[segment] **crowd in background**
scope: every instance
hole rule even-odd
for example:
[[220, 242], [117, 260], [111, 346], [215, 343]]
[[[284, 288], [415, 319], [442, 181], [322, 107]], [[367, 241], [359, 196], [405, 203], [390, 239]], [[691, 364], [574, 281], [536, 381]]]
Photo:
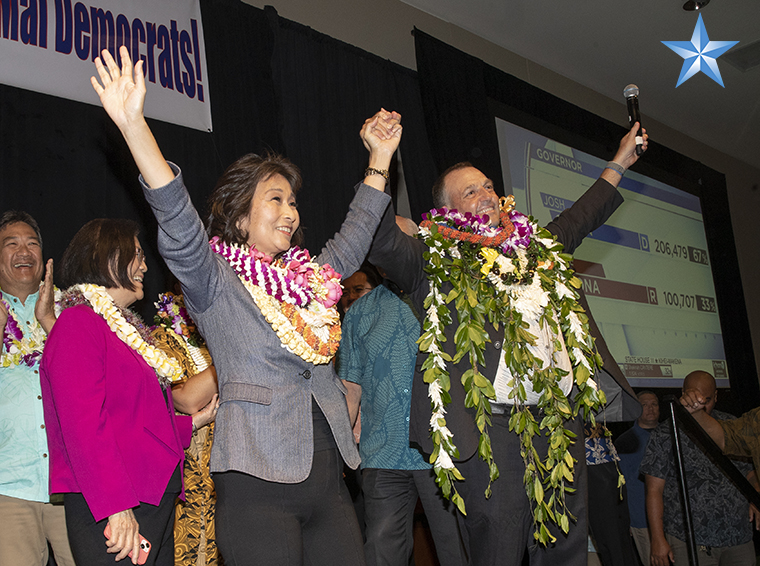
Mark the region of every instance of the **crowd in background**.
[[[58, 565], [107, 564], [126, 559], [136, 564], [409, 564], [413, 554], [413, 520], [418, 498], [422, 504], [441, 565], [534, 564], [586, 564], [589, 529], [603, 565], [685, 563], [684, 529], [678, 510], [667, 429], [658, 424], [657, 396], [649, 390], [634, 393], [612, 359], [580, 293], [569, 288], [571, 273], [557, 249], [570, 253], [622, 203], [616, 184], [636, 159], [638, 125], [634, 125], [596, 183], [569, 209], [543, 229], [497, 198], [490, 179], [467, 162], [453, 165], [432, 188], [437, 209], [419, 225], [395, 215], [385, 188], [402, 132], [399, 114], [382, 109], [364, 123], [359, 134], [368, 152], [368, 165], [341, 229], [314, 258], [302, 248], [297, 199], [302, 180], [297, 166], [279, 155], [244, 155], [224, 172], [211, 194], [205, 224], [191, 203], [180, 168], [165, 160], [143, 116], [144, 76], [124, 49], [121, 68], [105, 51], [92, 84], [137, 162], [142, 189], [159, 225], [159, 250], [179, 285], [157, 298], [154, 325], [148, 325], [129, 307], [142, 299], [147, 267], [136, 223], [118, 219], [94, 219], [78, 230], [56, 267], [42, 259], [42, 233], [32, 215], [11, 210], [0, 217], [0, 326], [4, 328], [0, 374], [0, 451], [8, 456], [0, 473], [0, 511], [11, 526], [0, 535], [0, 564], [46, 564], [49, 544]], [[751, 524], [760, 517], [692, 445], [699, 545], [707, 563], [754, 564]], [[741, 431], [708, 418], [732, 419], [713, 410], [717, 393], [712, 375], [697, 371], [684, 381], [684, 404], [732, 454], [758, 455], [753, 445], [742, 448]], [[634, 427], [612, 444], [600, 389]], [[555, 449], [566, 463], [544, 502], [544, 476], [532, 476]], [[343, 479], [344, 469], [360, 469], [361, 501], [351, 497]], [[537, 293], [549, 298], [538, 306], [525, 307]], [[752, 464], [740, 468], [756, 484]]]

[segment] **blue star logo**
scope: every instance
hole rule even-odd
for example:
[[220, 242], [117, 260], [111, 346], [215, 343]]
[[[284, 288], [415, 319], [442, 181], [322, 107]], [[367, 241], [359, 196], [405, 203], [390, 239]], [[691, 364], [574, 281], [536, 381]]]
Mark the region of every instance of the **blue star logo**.
[[716, 59], [738, 43], [738, 41], [710, 41], [701, 14], [700, 14], [692, 36], [691, 41], [663, 41], [661, 42], [684, 59], [683, 65], [676, 88], [697, 73], [701, 71], [720, 85], [724, 87]]

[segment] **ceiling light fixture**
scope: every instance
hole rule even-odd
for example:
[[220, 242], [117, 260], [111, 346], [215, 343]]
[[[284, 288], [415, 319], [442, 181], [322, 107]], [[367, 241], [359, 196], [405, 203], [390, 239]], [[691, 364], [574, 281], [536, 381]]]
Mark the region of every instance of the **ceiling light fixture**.
[[686, 11], [698, 11], [705, 7], [711, 0], [689, 0], [684, 3], [683, 8]]

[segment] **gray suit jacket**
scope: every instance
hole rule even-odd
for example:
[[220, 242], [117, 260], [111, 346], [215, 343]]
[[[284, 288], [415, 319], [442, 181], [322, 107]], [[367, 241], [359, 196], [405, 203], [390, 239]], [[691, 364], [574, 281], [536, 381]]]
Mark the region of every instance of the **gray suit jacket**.
[[[181, 282], [188, 309], [206, 340], [218, 374], [221, 404], [217, 418], [210, 470], [217, 472], [236, 470], [265, 480], [283, 483], [296, 483], [306, 479], [311, 469], [313, 451], [312, 396], [324, 413], [343, 458], [350, 467], [356, 468], [360, 461], [351, 430], [345, 399], [345, 389], [335, 373], [332, 364], [314, 365], [287, 351], [230, 266], [209, 248], [206, 233], [183, 184], [182, 175], [178, 174], [172, 183], [157, 189], [147, 189], [142, 179], [145, 195], [159, 223], [159, 250], [171, 270]], [[315, 261], [330, 264], [338, 273], [349, 275], [356, 271], [366, 255], [374, 232], [390, 200], [389, 196], [361, 184], [340, 231], [327, 244]]]

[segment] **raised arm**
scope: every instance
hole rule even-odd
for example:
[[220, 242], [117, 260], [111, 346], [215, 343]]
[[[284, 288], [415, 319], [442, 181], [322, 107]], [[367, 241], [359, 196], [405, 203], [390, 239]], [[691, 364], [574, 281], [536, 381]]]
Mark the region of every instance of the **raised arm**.
[[344, 277], [352, 275], [359, 267], [367, 254], [378, 224], [390, 200], [384, 193], [391, 160], [398, 146], [402, 131], [399, 114], [382, 109], [366, 121], [360, 132], [360, 136], [369, 153], [369, 162], [366, 176], [350, 206], [349, 212], [339, 232], [327, 243], [317, 259], [318, 263], [328, 263]]
[[94, 59], [99, 79], [92, 77], [91, 82], [104, 108], [121, 132], [140, 171], [148, 186], [152, 188], [162, 187], [172, 181], [176, 176], [166, 162], [144, 118], [143, 109], [146, 91], [142, 59], [133, 67], [128, 49], [121, 45], [120, 54], [122, 64], [120, 69], [109, 52], [103, 49], [101, 56]]
[[[605, 168], [600, 177], [574, 204], [546, 226], [549, 231], [556, 236], [559, 242], [563, 244], [566, 253], [573, 253], [588, 234], [602, 225], [623, 202], [623, 198], [616, 189], [625, 170], [638, 160], [635, 150], [636, 146], [635, 136], [638, 123], [621, 140], [618, 151], [609, 166], [615, 169]], [[648, 136], [644, 134], [644, 147], [646, 150]]]
[[[631, 167], [639, 158], [635, 151], [636, 147], [636, 135], [640, 124], [636, 122], [628, 133], [621, 140], [618, 150], [611, 163], [619, 165], [625, 170]], [[617, 187], [622, 177], [621, 173], [612, 168], [605, 168], [600, 177], [614, 186], [612, 187]], [[648, 145], [648, 136], [645, 129], [642, 129], [644, 142], [643, 143], [643, 149], [646, 150]]]
[[159, 251], [170, 269], [182, 284], [188, 306], [197, 313], [205, 311], [212, 303], [219, 288], [219, 280], [213, 253], [209, 248], [203, 225], [184, 187], [181, 174], [167, 164], [144, 118], [143, 107], [146, 90], [141, 60], [133, 67], [127, 48], [121, 46], [120, 53], [122, 64], [120, 69], [106, 49], [95, 62], [100, 82], [94, 77], [90, 80], [108, 114], [120, 130], [140, 171], [146, 197], [159, 224]]
[[421, 308], [421, 301], [428, 292], [428, 280], [424, 271], [425, 263], [423, 255], [427, 248], [423, 242], [404, 233], [397, 225], [395, 221], [395, 213], [391, 205], [382, 218], [371, 247], [368, 259], [372, 264], [384, 270], [387, 276], [391, 280], [412, 297], [417, 308]]
[[386, 179], [380, 172], [388, 174], [391, 161], [401, 139], [402, 127], [400, 123], [401, 117], [397, 112], [390, 112], [382, 109], [372, 117], [366, 120], [360, 132], [360, 136], [369, 154], [368, 174], [363, 183], [384, 192], [386, 184]]

